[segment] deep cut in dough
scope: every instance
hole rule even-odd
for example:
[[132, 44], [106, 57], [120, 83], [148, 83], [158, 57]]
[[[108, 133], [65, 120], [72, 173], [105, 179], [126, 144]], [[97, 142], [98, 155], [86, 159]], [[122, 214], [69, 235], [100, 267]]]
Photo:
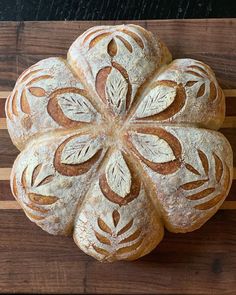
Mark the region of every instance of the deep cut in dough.
[[222, 124], [225, 114], [225, 97], [210, 67], [199, 61], [191, 59], [179, 59], [172, 61], [171, 55], [164, 43], [143, 28], [135, 25], [121, 25], [119, 26], [100, 26], [91, 28], [85, 32], [71, 45], [66, 59], [54, 57], [40, 61], [22, 73], [6, 103], [7, 124], [12, 141], [21, 151], [14, 164], [11, 176], [12, 192], [30, 220], [51, 234], [73, 235], [76, 244], [86, 253], [101, 261], [134, 260], [148, 253], [157, 246], [163, 237], [164, 227], [173, 232], [190, 232], [202, 226], [220, 207], [229, 191], [232, 180], [233, 169], [231, 147], [224, 136], [216, 131]]

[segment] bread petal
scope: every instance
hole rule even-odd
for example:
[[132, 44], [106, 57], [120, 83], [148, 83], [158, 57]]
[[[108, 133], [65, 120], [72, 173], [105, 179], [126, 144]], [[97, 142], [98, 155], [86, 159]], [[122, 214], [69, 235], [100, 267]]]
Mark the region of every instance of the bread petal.
[[[12, 171], [11, 183], [12, 191], [17, 200], [20, 204], [29, 218], [43, 229], [52, 234], [71, 234], [73, 227], [76, 210], [79, 208], [92, 181], [96, 176], [97, 170], [105, 152], [102, 148], [102, 143], [99, 150], [90, 152], [88, 147], [81, 157], [77, 157], [78, 165], [70, 162], [64, 164], [60, 153], [60, 149], [65, 147], [68, 142], [73, 142], [76, 148], [80, 148], [74, 139], [83, 138], [80, 141], [87, 139], [87, 142], [92, 144], [92, 137], [84, 132], [69, 132], [66, 134], [48, 135], [31, 143], [18, 157], [14, 164]], [[94, 139], [97, 143], [99, 140]], [[72, 151], [72, 145], [70, 147]]]
[[87, 92], [84, 87], [77, 78], [75, 78], [63, 59], [59, 58], [48, 58], [37, 63], [22, 73], [18, 79], [12, 94], [8, 99], [6, 106], [6, 110], [8, 129], [13, 142], [18, 148], [22, 149], [32, 136], [59, 129], [79, 127], [99, 120], [99, 116]]
[[[128, 260], [134, 260], [150, 252], [161, 240], [164, 234], [162, 222], [149, 194], [131, 162], [125, 155], [118, 151], [111, 155], [111, 163], [108, 161], [100, 171], [99, 180], [95, 180], [92, 184], [90, 189], [87, 193], [83, 207], [78, 212], [75, 220], [74, 239], [77, 245], [86, 253], [101, 261]], [[122, 170], [124, 178], [131, 178], [131, 183], [124, 182], [124, 186], [131, 186], [131, 193], [127, 192], [121, 196], [114, 192], [116, 190], [115, 185], [119, 186], [118, 182], [113, 182], [113, 188], [109, 187], [109, 182], [104, 183], [103, 177], [109, 178], [110, 166], [114, 167], [114, 156], [118, 159], [120, 164], [119, 168], [113, 169], [119, 181], [120, 179], [118, 170]]]
[[[198, 228], [210, 218], [220, 207], [227, 195], [232, 181], [233, 173], [232, 149], [224, 136], [218, 132], [199, 128], [163, 126], [160, 128], [150, 127], [134, 128], [128, 137], [127, 135], [128, 150], [137, 159], [143, 170], [142, 172], [146, 180], [148, 187], [154, 188], [155, 194], [162, 213], [162, 217], [168, 230], [175, 232], [183, 232], [192, 231]], [[157, 136], [168, 144], [176, 158], [168, 162], [163, 161], [162, 153], [159, 154], [159, 161], [154, 159], [148, 159], [147, 153], [142, 152], [142, 148], [133, 140], [132, 133], [137, 135], [142, 134]], [[154, 157], [158, 158], [158, 148]], [[159, 140], [159, 145], [164, 143]]]
[[107, 26], [95, 27], [87, 31], [76, 40], [71, 46], [68, 52], [68, 62], [78, 76], [94, 93], [98, 101], [102, 100], [115, 115], [124, 116], [130, 108], [135, 98], [136, 93], [139, 87], [157, 70], [161, 67], [162, 63], [170, 61], [171, 57], [166, 47], [149, 32], [139, 26], [131, 25], [122, 25], [120, 26]]
[[225, 111], [225, 100], [223, 92], [216, 80], [215, 76], [210, 67], [203, 63], [192, 59], [176, 59], [159, 73], [155, 76], [150, 84], [141, 95], [140, 102], [132, 118], [136, 122], [158, 122], [178, 124], [190, 124], [194, 126], [199, 126], [217, 130], [223, 122]]

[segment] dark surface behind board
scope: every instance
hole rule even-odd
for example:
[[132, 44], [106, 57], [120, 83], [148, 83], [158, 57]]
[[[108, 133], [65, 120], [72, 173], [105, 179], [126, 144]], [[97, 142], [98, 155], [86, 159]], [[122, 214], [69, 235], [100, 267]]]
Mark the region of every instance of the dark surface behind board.
[[236, 4], [235, 0], [0, 0], [0, 20], [15, 20], [19, 21], [36, 20], [119, 20], [150, 19], [172, 19], [195, 18], [227, 18], [236, 16]]

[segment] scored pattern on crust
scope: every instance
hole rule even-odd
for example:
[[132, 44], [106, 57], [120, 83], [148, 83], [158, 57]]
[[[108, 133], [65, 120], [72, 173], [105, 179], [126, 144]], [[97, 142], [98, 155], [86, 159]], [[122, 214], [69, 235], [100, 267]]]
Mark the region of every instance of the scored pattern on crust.
[[75, 176], [83, 174], [87, 172], [95, 163], [101, 157], [102, 151], [101, 139], [97, 138], [93, 138], [88, 135], [84, 135], [82, 136], [78, 135], [74, 135], [74, 136], [67, 138], [64, 142], [60, 144], [55, 153], [54, 160], [54, 166], [57, 171], [61, 174], [67, 176]]
[[[133, 47], [129, 40], [130, 38], [142, 49], [144, 49], [144, 44], [141, 36], [131, 30], [128, 30], [123, 28], [117, 30], [107, 45], [107, 52], [111, 59], [111, 65], [103, 68], [97, 73], [95, 85], [96, 85], [96, 90], [102, 100], [107, 103], [109, 107], [115, 115], [122, 115], [126, 114], [127, 110], [129, 109], [132, 97], [132, 86], [130, 82], [129, 75], [124, 67], [120, 64], [114, 61], [119, 49], [119, 43], [120, 41], [131, 54], [133, 51]], [[83, 45], [87, 41], [88, 37], [90, 39], [89, 44], [89, 49], [93, 48], [96, 45], [102, 40], [107, 37], [112, 35], [112, 33], [101, 33], [101, 31], [94, 31], [93, 33], [89, 33], [84, 39]], [[93, 35], [98, 33], [99, 34], [92, 39]], [[123, 34], [129, 37], [128, 40], [123, 35]], [[120, 36], [119, 33], [123, 33]]]
[[135, 114], [135, 118], [140, 119], [145, 119], [145, 118], [157, 120], [163, 120], [171, 118], [174, 114], [179, 112], [184, 105], [186, 97], [185, 89], [183, 88], [182, 84], [177, 84], [176, 82], [167, 80], [164, 80], [156, 82], [150, 86], [150, 91], [143, 99], [139, 105], [137, 109]]
[[[149, 33], [137, 26], [127, 25], [123, 25], [116, 27], [104, 27], [91, 29], [77, 39], [72, 45], [68, 53], [70, 65], [80, 73], [86, 85], [87, 85], [98, 94], [94, 99], [101, 99], [105, 104], [109, 112], [111, 112], [116, 116], [123, 116], [127, 115], [127, 111], [131, 108], [138, 88], [147, 80], [160, 65], [162, 59], [161, 44]], [[81, 63], [77, 62], [81, 59]]]
[[[78, 231], [80, 236], [76, 237], [78, 245], [96, 258], [105, 260], [128, 259], [139, 253], [147, 253], [162, 239], [162, 228], [169, 216], [162, 214], [168, 206], [173, 217], [181, 206], [184, 213], [177, 216], [184, 225], [185, 211], [190, 229], [197, 219], [200, 223], [215, 212], [225, 197], [231, 182], [230, 157], [224, 156], [222, 150], [215, 147], [218, 143], [227, 149], [227, 141], [221, 138], [206, 141], [209, 146], [205, 151], [202, 137], [196, 134], [187, 138], [187, 131], [191, 135], [199, 130], [195, 127], [219, 128], [223, 108], [224, 96], [211, 69], [203, 63], [190, 59], [174, 61], [161, 70], [160, 64], [168, 59], [163, 52], [164, 45], [159, 42], [148, 32], [142, 28], [133, 25], [113, 27], [98, 27], [89, 30], [75, 41], [68, 53], [68, 65], [63, 61], [58, 59], [50, 60], [50, 65], [43, 61], [27, 70], [20, 76], [13, 91], [6, 104], [6, 111], [11, 132], [15, 135], [12, 137], [21, 142], [22, 138], [30, 143], [30, 138], [42, 132], [54, 147], [44, 146], [41, 151], [51, 150], [45, 157], [45, 162], [49, 160], [53, 173], [46, 173], [48, 164], [43, 162], [32, 165], [27, 157], [28, 149], [24, 158], [24, 169], [20, 168], [21, 162], [17, 163], [13, 174], [12, 185], [13, 194], [18, 199], [29, 218], [50, 232], [59, 233], [57, 229], [51, 231], [44, 220], [60, 224], [64, 222], [61, 232], [66, 232], [67, 221], [49, 214], [59, 211], [81, 227]], [[76, 193], [68, 196], [69, 204], [61, 202], [67, 192], [64, 187], [70, 187], [75, 180], [78, 187]], [[59, 187], [55, 194], [46, 194], [43, 187], [48, 184]], [[160, 230], [155, 238], [150, 231], [154, 228]], [[162, 185], [169, 180], [171, 186], [169, 191]], [[176, 201], [174, 195], [177, 190], [180, 199]], [[68, 134], [54, 143], [52, 139], [57, 139], [64, 134]], [[37, 149], [37, 137], [35, 141], [32, 149]], [[57, 177], [61, 177], [59, 183], [55, 184]], [[145, 193], [150, 184], [150, 194]], [[80, 195], [78, 191], [80, 187], [84, 189]], [[175, 175], [180, 183], [176, 184]], [[34, 156], [38, 156], [36, 150]]]
[[137, 198], [139, 194], [141, 186], [139, 178], [132, 164], [128, 160], [122, 153], [117, 151], [111, 157], [106, 165], [105, 172], [100, 175], [99, 182], [100, 188], [103, 194], [106, 198], [112, 202], [120, 205], [121, 206], [125, 205]]
[[94, 230], [95, 237], [100, 243], [106, 246], [106, 249], [95, 245], [93, 245], [94, 250], [99, 254], [100, 254], [104, 257], [117, 256], [124, 254], [129, 254], [138, 249], [142, 243], [143, 239], [141, 235], [142, 231], [140, 228], [133, 231], [133, 228], [132, 228], [134, 220], [131, 217], [130, 221], [119, 230], [117, 230], [117, 226], [119, 226], [120, 218], [120, 214], [117, 210], [113, 210], [112, 215], [113, 225], [108, 225], [100, 216], [97, 220], [97, 224], [99, 228], [102, 232], [102, 234]]
[[128, 75], [124, 68], [123, 68], [118, 64], [112, 61], [112, 67], [106, 67], [100, 70], [96, 78], [96, 89], [98, 93], [101, 98], [105, 103], [107, 102], [110, 108], [114, 114], [119, 115], [124, 115], [129, 107], [131, 100], [131, 86]]
[[[193, 81], [188, 81], [186, 84], [186, 86], [190, 87], [194, 85], [196, 83], [200, 83], [200, 86], [197, 93], [197, 98], [203, 96], [206, 92], [206, 86], [205, 79], [209, 77], [209, 73], [214, 76], [214, 74], [210, 68], [206, 66], [202, 63], [197, 61], [196, 64], [198, 65], [192, 65], [188, 66], [188, 70], [185, 72], [195, 77]], [[214, 82], [212, 81], [210, 81], [209, 88], [210, 90], [208, 99], [211, 101], [214, 101], [217, 97], [217, 89]], [[207, 70], [204, 69], [205, 66]]]
[[[12, 92], [11, 96], [8, 100], [7, 109], [6, 107], [8, 117], [10, 120], [14, 119], [12, 115], [17, 116], [19, 115], [19, 111], [20, 111], [26, 114], [30, 114], [31, 112], [30, 106], [27, 97], [28, 93], [38, 98], [44, 97], [46, 94], [45, 90], [43, 88], [35, 86], [31, 86], [38, 82], [44, 80], [50, 79], [53, 77], [50, 75], [44, 75], [34, 78], [34, 74], [38, 73], [41, 69], [37, 69], [39, 70], [28, 71], [30, 72], [27, 71], [19, 78], [14, 91]], [[25, 87], [20, 91], [17, 90], [18, 83], [24, 83]], [[30, 80], [28, 79], [31, 78]]]
[[[154, 78], [147, 91], [145, 90], [141, 97], [141, 101], [133, 113], [132, 122], [153, 121], [184, 122], [184, 123], [188, 122], [192, 123], [194, 120], [198, 123], [197, 117], [201, 118], [201, 112], [203, 112], [208, 119], [218, 106], [216, 102], [221, 103], [224, 96], [222, 89], [217, 84], [214, 74], [210, 68], [202, 63], [194, 60], [189, 60], [179, 59], [174, 61], [163, 71]], [[194, 104], [197, 111], [194, 113], [192, 106]], [[211, 113], [205, 111], [209, 108], [211, 109]], [[201, 124], [205, 125], [205, 122], [201, 120]], [[193, 112], [194, 116], [189, 115]]]
[[126, 135], [128, 145], [131, 151], [149, 167], [154, 171], [163, 174], [168, 174], [173, 173], [180, 168], [181, 160], [181, 145], [179, 141], [175, 136], [161, 128], [152, 128], [140, 127]]
[[[217, 154], [213, 152], [212, 156], [214, 160], [214, 175], [209, 174], [209, 161], [206, 155], [202, 150], [198, 150], [198, 155], [204, 171], [204, 175], [203, 179], [195, 180], [181, 185], [180, 188], [186, 191], [195, 191], [191, 194], [186, 196], [186, 198], [192, 201], [201, 200], [201, 202], [194, 206], [195, 209], [202, 210], [207, 210], [212, 208], [223, 200], [224, 194], [222, 193], [218, 194], [216, 187], [222, 181], [222, 186], [228, 188], [230, 181], [230, 173], [229, 168], [225, 162], [223, 166], [223, 162]], [[189, 164], [187, 164], [186, 168], [195, 174], [201, 176], [201, 173]], [[216, 186], [214, 186], [209, 186], [208, 182], [212, 181], [211, 177], [214, 177], [214, 182]], [[200, 191], [195, 192], [199, 187]], [[210, 199], [207, 197], [211, 197]]]
[[14, 195], [23, 205], [24, 210], [27, 216], [34, 220], [42, 220], [46, 218], [47, 214], [51, 209], [47, 209], [47, 205], [51, 205], [56, 203], [58, 201], [58, 197], [49, 195], [43, 195], [36, 193], [32, 193], [32, 189], [40, 187], [53, 181], [54, 175], [51, 174], [47, 175], [44, 174], [45, 168], [42, 164], [40, 164], [33, 168], [31, 176], [28, 170], [28, 166], [24, 169], [21, 175], [21, 184], [27, 198], [26, 200], [19, 199], [18, 190], [17, 192], [16, 175], [13, 176], [13, 189]]
[[[120, 28], [115, 31], [115, 35], [114, 36], [114, 31], [112, 32], [107, 32], [103, 33], [104, 30], [100, 29], [96, 30], [91, 31], [93, 32], [88, 31], [88, 33], [84, 35], [83, 44], [84, 45], [88, 42], [89, 49], [93, 48], [97, 43], [106, 37], [111, 36], [113, 37], [111, 39], [107, 46], [109, 54], [113, 57], [117, 51], [117, 42], [118, 40], [122, 42], [127, 49], [127, 50], [131, 52], [133, 51], [132, 44], [131, 45], [128, 39], [130, 38], [135, 41], [137, 45], [143, 49], [144, 47], [143, 39], [138, 33], [125, 28]], [[123, 37], [126, 35], [126, 38]], [[140, 27], [139, 30], [141, 30]], [[143, 29], [142, 32], [143, 34]]]
[[[48, 58], [37, 63], [24, 72], [17, 81], [12, 93], [6, 103], [6, 113], [8, 120], [9, 130], [12, 130], [11, 135], [16, 138], [15, 143], [21, 150], [26, 142], [30, 140], [31, 136], [46, 133], [51, 130], [60, 129], [78, 128], [85, 127], [89, 124], [99, 123], [101, 117], [96, 105], [91, 97], [78, 78], [74, 76], [66, 62], [60, 58]], [[24, 137], [24, 142], [21, 141]]]
[[98, 114], [94, 107], [87, 97], [87, 92], [84, 90], [76, 88], [61, 88], [63, 89], [58, 89], [51, 94], [49, 100], [47, 107], [48, 114], [60, 125], [64, 127], [69, 128], [78, 127], [78, 123], [89, 123], [95, 121], [98, 116]]

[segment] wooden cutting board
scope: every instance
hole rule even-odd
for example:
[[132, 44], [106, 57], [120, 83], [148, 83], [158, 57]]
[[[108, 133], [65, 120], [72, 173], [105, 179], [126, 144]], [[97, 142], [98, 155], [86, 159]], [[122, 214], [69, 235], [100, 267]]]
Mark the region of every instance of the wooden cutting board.
[[[129, 263], [121, 262], [113, 264], [102, 264], [85, 255], [79, 250], [70, 237], [55, 237], [46, 233], [29, 221], [14, 200], [9, 187], [9, 174], [14, 160], [18, 153], [17, 149], [13, 146], [6, 130], [4, 106], [6, 98], [13, 86], [18, 76], [23, 70], [39, 60], [51, 56], [65, 56], [68, 48], [73, 40], [85, 30], [93, 25], [106, 24], [116, 24], [125, 22], [109, 21], [105, 22], [0, 22], [0, 292], [57, 293], [113, 293], [200, 294], [236, 294], [236, 169], [234, 169], [234, 181], [228, 197], [221, 209], [208, 223], [199, 230], [188, 234], [173, 234], [166, 232], [163, 242], [149, 255], [135, 262]], [[208, 64], [212, 67], [226, 95], [226, 119], [220, 131], [228, 138], [236, 155], [236, 19], [214, 19], [210, 20], [180, 20], [140, 21], [132, 22], [141, 25], [155, 33], [164, 40], [175, 58], [184, 57], [199, 59]], [[233, 165], [236, 167], [236, 156]]]

